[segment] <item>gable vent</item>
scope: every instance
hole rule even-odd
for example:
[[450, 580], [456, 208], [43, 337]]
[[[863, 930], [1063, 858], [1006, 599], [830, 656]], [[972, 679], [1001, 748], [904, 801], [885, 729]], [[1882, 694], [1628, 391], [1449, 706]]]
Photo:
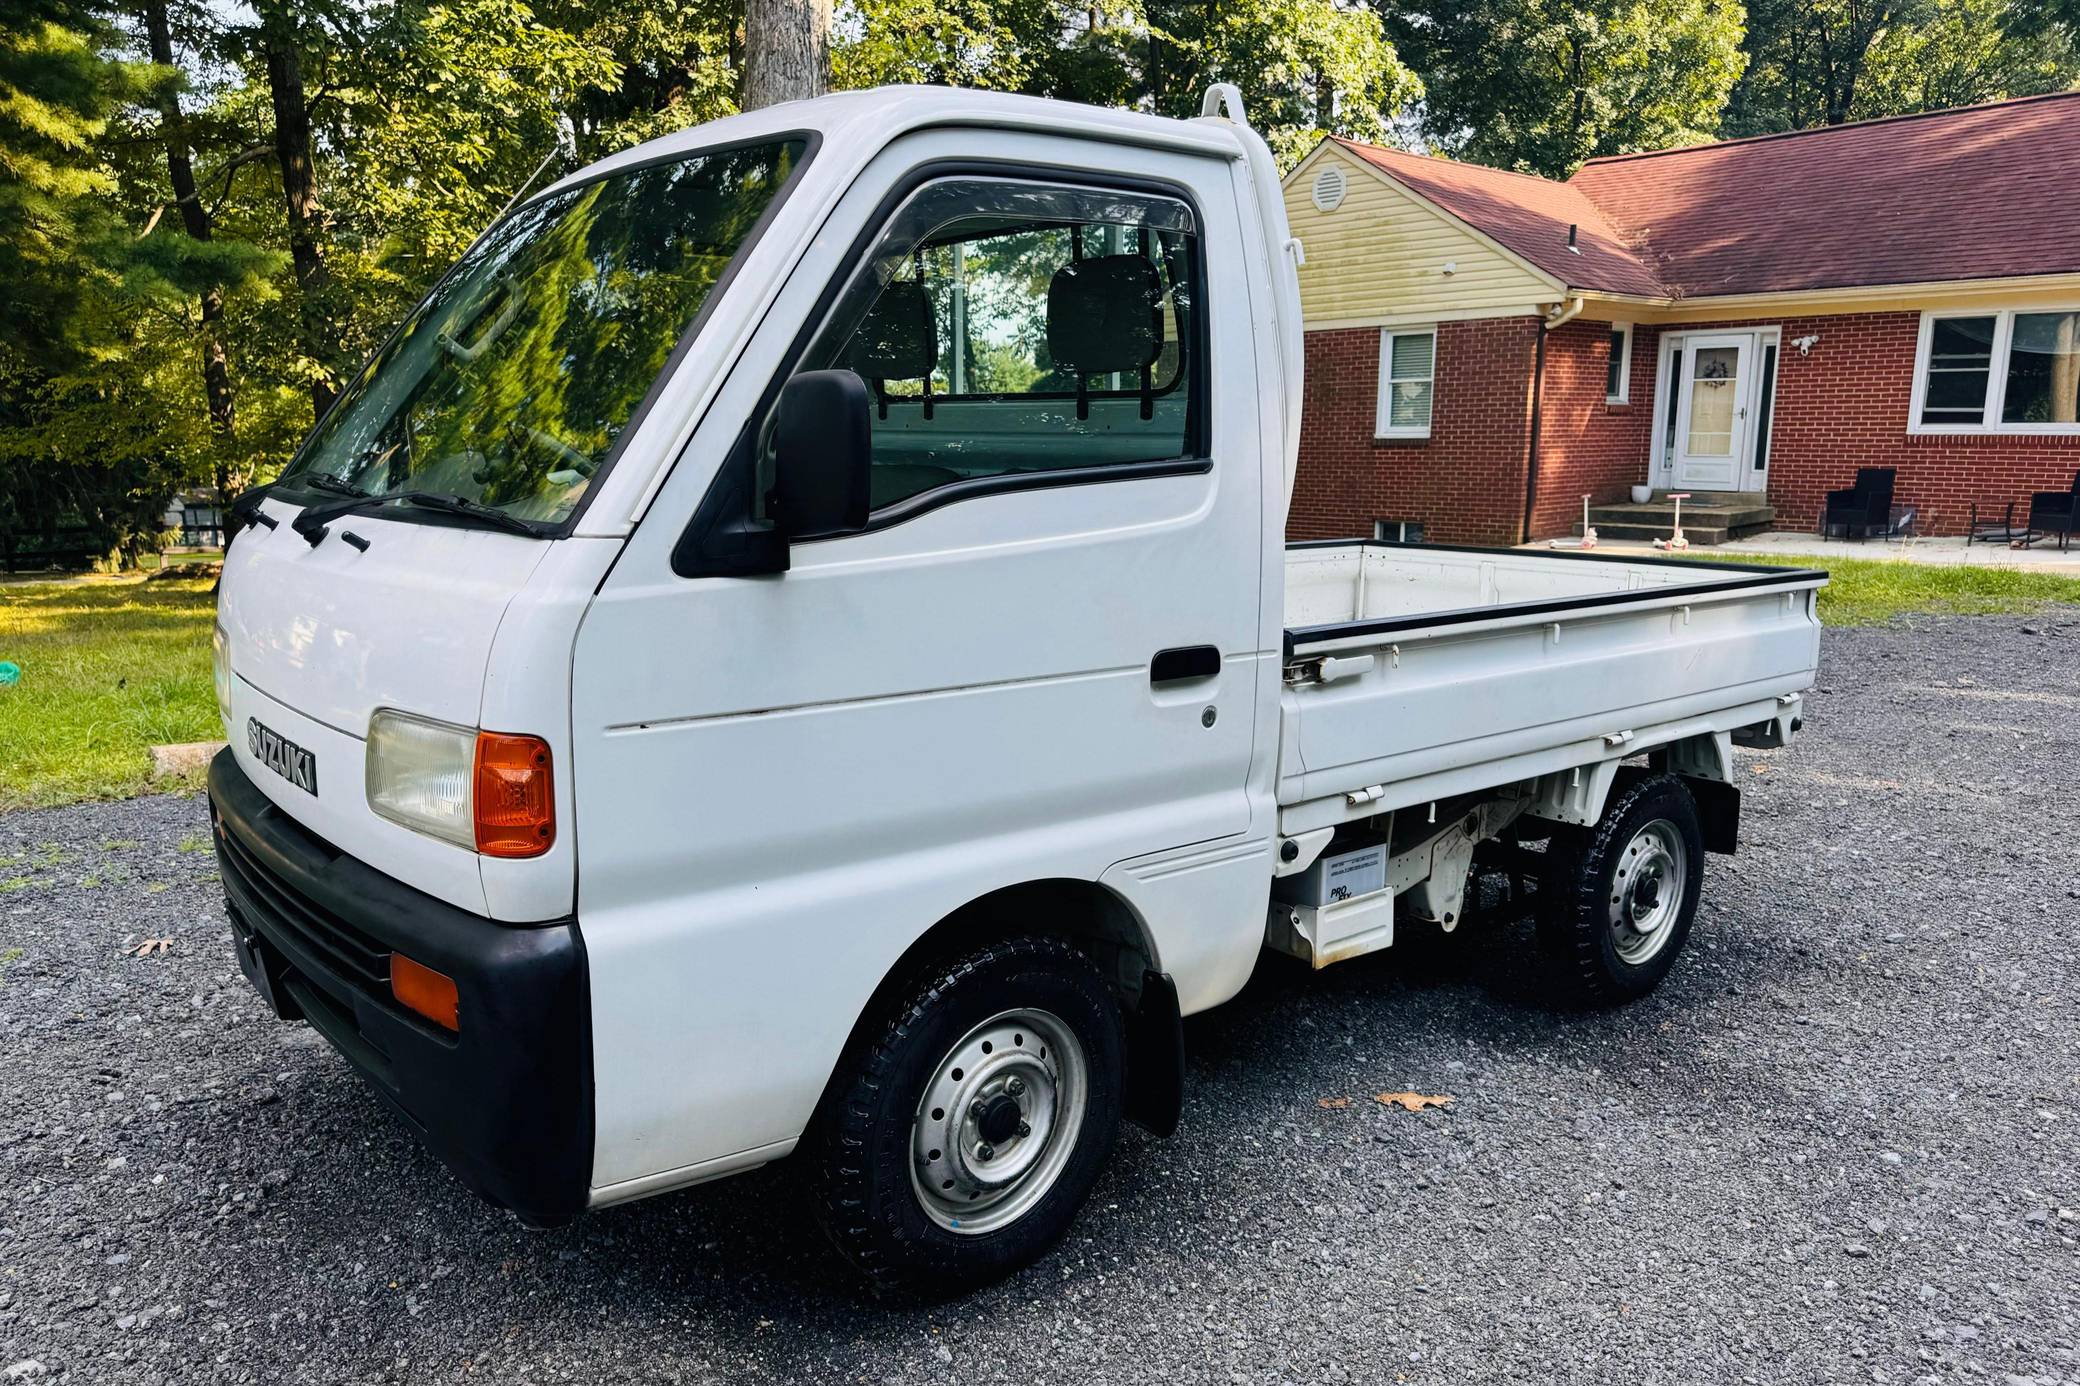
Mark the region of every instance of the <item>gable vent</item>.
[[1312, 184], [1312, 201], [1319, 210], [1326, 213], [1335, 210], [1343, 200], [1346, 190], [1346, 178], [1344, 172], [1338, 167], [1331, 165], [1321, 170]]

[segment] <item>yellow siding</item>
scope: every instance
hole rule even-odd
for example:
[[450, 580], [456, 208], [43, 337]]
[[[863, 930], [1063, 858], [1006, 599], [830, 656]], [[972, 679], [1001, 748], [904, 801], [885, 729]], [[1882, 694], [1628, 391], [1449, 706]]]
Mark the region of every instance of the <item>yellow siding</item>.
[[[1439, 316], [1471, 317], [1488, 310], [1518, 310], [1554, 298], [1552, 287], [1474, 235], [1389, 182], [1333, 145], [1326, 145], [1288, 179], [1284, 192], [1292, 232], [1303, 241], [1306, 261], [1298, 272], [1304, 320], [1308, 327]], [[1348, 179], [1346, 195], [1334, 212], [1320, 212], [1311, 199], [1315, 176], [1333, 159]], [[1450, 277], [1441, 271], [1448, 261], [1457, 265]]]

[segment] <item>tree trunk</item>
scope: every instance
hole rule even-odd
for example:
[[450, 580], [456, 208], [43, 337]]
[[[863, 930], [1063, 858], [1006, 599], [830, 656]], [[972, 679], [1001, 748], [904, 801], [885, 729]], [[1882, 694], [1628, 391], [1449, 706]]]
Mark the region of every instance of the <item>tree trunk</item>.
[[1149, 30], [1145, 71], [1145, 88], [1149, 111], [1159, 115], [1168, 114], [1165, 99], [1162, 59], [1162, 46], [1158, 31], [1161, 22], [1158, 7], [1151, 3], [1147, 9], [1147, 22]]
[[[200, 295], [202, 377], [213, 442], [213, 478], [221, 505], [231, 500], [228, 448], [234, 425], [235, 400], [220, 328], [225, 309], [221, 286], [209, 285]], [[177, 95], [171, 89], [162, 89], [159, 105], [170, 182], [185, 232], [196, 242], [209, 242], [213, 231], [210, 215], [198, 197], [191, 163], [189, 138]], [[175, 66], [165, 0], [146, 0], [143, 12], [152, 62], [167, 67]]]
[[829, 38], [831, 22], [831, 0], [748, 0], [745, 9], [745, 56], [741, 108], [748, 111], [782, 102], [817, 97], [829, 90], [830, 74]]
[[268, 74], [274, 117], [274, 141], [284, 194], [290, 252], [299, 289], [303, 355], [317, 369], [310, 385], [315, 414], [322, 414], [336, 395], [337, 387], [328, 363], [334, 337], [324, 303], [329, 277], [321, 241], [326, 222], [319, 200], [300, 56], [289, 14], [278, 1], [260, 6], [262, 47]]

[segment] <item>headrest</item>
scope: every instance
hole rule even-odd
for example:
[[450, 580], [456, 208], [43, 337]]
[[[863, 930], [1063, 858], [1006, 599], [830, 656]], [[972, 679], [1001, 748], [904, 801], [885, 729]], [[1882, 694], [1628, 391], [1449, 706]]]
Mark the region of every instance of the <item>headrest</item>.
[[1122, 371], [1137, 372], [1156, 361], [1162, 346], [1161, 285], [1155, 265], [1138, 254], [1117, 254], [1086, 259], [1063, 266], [1052, 278], [1048, 294], [1047, 341], [1055, 368], [1082, 375]]
[[935, 317], [924, 284], [915, 280], [891, 281], [883, 289], [854, 334], [850, 365], [858, 374], [870, 380], [904, 380], [928, 378], [938, 359]]

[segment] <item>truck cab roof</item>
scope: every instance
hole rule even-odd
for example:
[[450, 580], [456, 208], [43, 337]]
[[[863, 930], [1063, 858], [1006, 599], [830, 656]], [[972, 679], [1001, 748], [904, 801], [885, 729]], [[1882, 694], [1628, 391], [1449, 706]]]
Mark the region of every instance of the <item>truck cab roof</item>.
[[810, 100], [782, 103], [665, 135], [607, 157], [574, 172], [544, 190], [545, 194], [627, 167], [724, 145], [804, 130], [839, 142], [834, 152], [856, 170], [891, 140], [915, 130], [951, 125], [1037, 131], [1235, 158], [1246, 158], [1247, 150], [1236, 124], [1221, 118], [1185, 120], [1008, 93], [908, 84], [830, 94]]

